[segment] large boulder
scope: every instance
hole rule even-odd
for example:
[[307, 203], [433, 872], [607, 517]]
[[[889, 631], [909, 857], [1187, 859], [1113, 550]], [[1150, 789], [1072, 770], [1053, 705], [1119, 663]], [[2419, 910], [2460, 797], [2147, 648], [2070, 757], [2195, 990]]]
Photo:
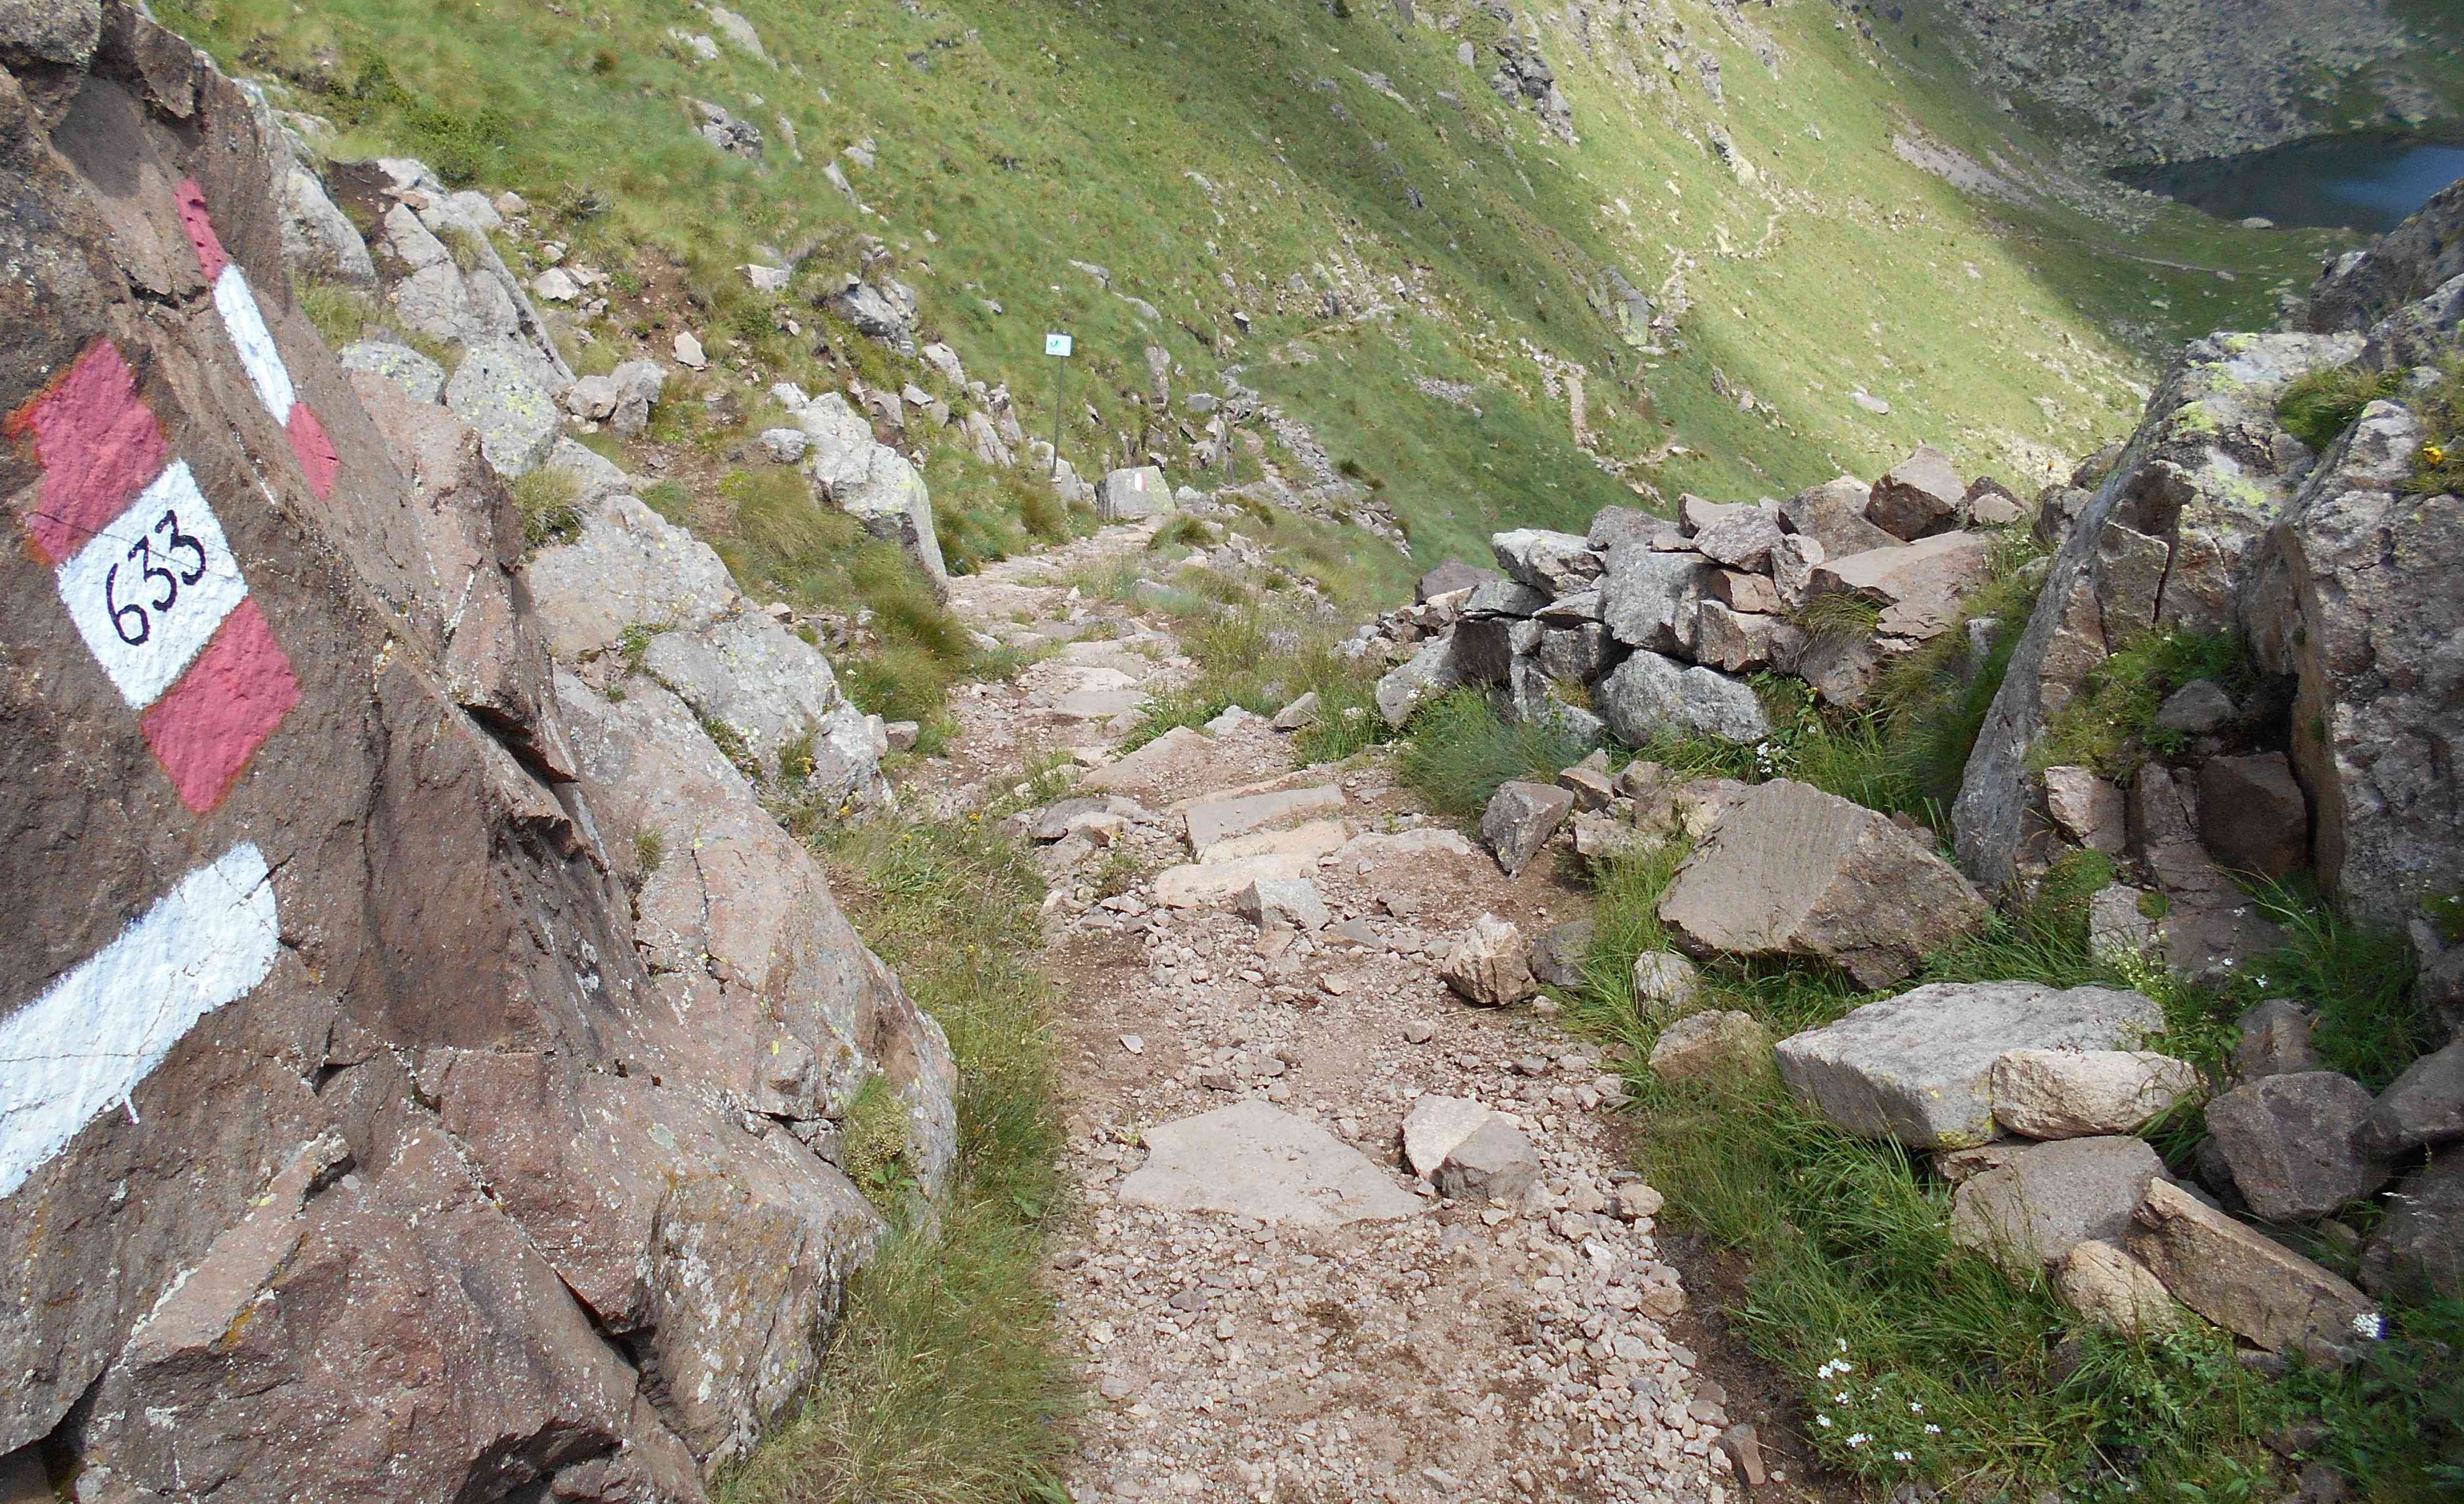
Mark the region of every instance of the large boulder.
[[1604, 562], [1586, 537], [1538, 529], [1521, 529], [1494, 534], [1490, 543], [1500, 567], [1520, 584], [1543, 592], [1551, 599], [1576, 593], [1597, 581], [1603, 571]]
[[615, 496], [588, 514], [574, 542], [540, 551], [531, 561], [526, 574], [550, 652], [561, 663], [579, 665], [618, 648], [631, 628], [701, 630], [742, 606], [732, 576], [716, 553], [631, 496]]
[[1922, 446], [1873, 484], [1866, 511], [1868, 520], [1895, 538], [1909, 542], [1957, 529], [1965, 519], [1967, 485], [1947, 455], [1932, 446]]
[[1779, 544], [1783, 534], [1775, 514], [1759, 508], [1744, 508], [1698, 531], [1692, 541], [1695, 550], [1718, 564], [1753, 574], [1768, 574], [1771, 568], [1771, 550]]
[[2079, 1138], [2020, 1149], [2005, 1164], [1963, 1181], [1954, 1191], [1949, 1228], [1953, 1241], [2024, 1277], [2066, 1256], [2083, 1240], [2116, 1242], [2126, 1234], [2150, 1183], [2167, 1177], [2162, 1160], [2148, 1144], [2137, 1138], [2114, 1136]]
[[719, 727], [768, 781], [793, 776], [832, 802], [874, 806], [886, 802], [889, 794], [866, 716], [841, 694], [830, 666], [821, 652], [764, 613], [747, 611], [702, 630], [665, 632], [651, 638], [643, 659], [646, 671], [686, 702], [705, 727]]
[[1500, 785], [1485, 809], [1481, 834], [1508, 876], [1517, 875], [1550, 840], [1573, 810], [1574, 795], [1563, 787], [1510, 780]]
[[2356, 1344], [2356, 1319], [2374, 1314], [2369, 1298], [2346, 1281], [2207, 1205], [2172, 1183], [2159, 1180], [2148, 1184], [2125, 1244], [2177, 1299], [2211, 1321], [2268, 1350], [2333, 1355]]
[[2348, 1077], [2329, 1071], [2269, 1075], [2224, 1092], [2207, 1106], [2206, 1121], [2236, 1187], [2257, 1216], [2277, 1223], [2326, 1216], [2376, 1190], [2391, 1177], [2389, 1164], [2357, 1147], [2355, 1139], [2373, 1105], [2367, 1093]]
[[1881, 986], [1912, 975], [1926, 955], [1973, 931], [1986, 918], [1986, 902], [1956, 871], [1879, 813], [1804, 784], [1782, 780], [1750, 788], [1720, 817], [1659, 902], [1660, 918], [1693, 954], [1811, 959], [1837, 964], [1862, 986]]
[[2404, 1183], [2388, 1199], [2388, 1213], [2364, 1253], [2360, 1277], [2365, 1287], [2381, 1295], [2419, 1302], [2440, 1297], [2464, 1299], [2464, 1158], [2449, 1155], [2440, 1158]]
[[2359, 336], [2216, 335], [2189, 344], [2154, 394], [2136, 433], [2057, 552], [1970, 756], [1951, 815], [1960, 860], [1972, 876], [1995, 890], [2050, 861], [2038, 782], [2028, 764], [2030, 751], [2108, 652], [2159, 627], [2211, 632], [2233, 630], [2241, 616], [2235, 590], [2250, 572], [2256, 544], [2310, 472], [2314, 453], [2276, 422], [2275, 404], [2291, 382], [2313, 369], [2346, 363], [2362, 349]]
[[1663, 653], [1685, 652], [1692, 648], [1694, 618], [1700, 603], [1711, 590], [1716, 569], [1699, 553], [1665, 551], [1636, 541], [1615, 544], [1608, 553], [1602, 594], [1600, 618], [1619, 644]]
[[1844, 476], [1799, 492], [1781, 503], [1780, 512], [1784, 525], [1793, 533], [1815, 539], [1828, 557], [1842, 557], [1899, 545], [1903, 541], [1875, 525], [1865, 515], [1872, 490], [1865, 482]]
[[2184, 1061], [2152, 1051], [2026, 1049], [2008, 1051], [1994, 1062], [1990, 1078], [1994, 1120], [2007, 1131], [2042, 1140], [2136, 1133], [2197, 1092], [2201, 1079], [2196, 1068]]
[[1111, 470], [1096, 487], [1096, 509], [1099, 517], [1106, 522], [1122, 522], [1137, 520], [1176, 510], [1174, 495], [1162, 470], [1149, 466]]
[[2445, 1048], [2426, 1055], [2408, 1067], [2373, 1102], [2354, 1140], [2364, 1153], [2388, 1158], [2426, 1146], [2446, 1144], [2464, 1139], [2464, 1037]]
[[2161, 1008], [2140, 993], [2090, 986], [2060, 990], [2029, 982], [1936, 984], [1860, 1006], [1831, 1025], [1789, 1037], [1776, 1047], [1781, 1073], [1795, 1095], [1844, 1131], [1868, 1138], [1895, 1138], [1915, 1148], [1962, 1148], [1986, 1143], [1995, 1136], [1991, 1077], [1993, 1064], [2011, 1050], [2125, 1049], [2165, 1027]]
[[2464, 556], [2464, 497], [2406, 494], [2425, 433], [2417, 418], [2396, 403], [2373, 403], [2324, 460], [2263, 541], [2247, 607], [2255, 651], [2264, 668], [2297, 675], [2299, 687], [2291, 720], [2293, 768], [2313, 806], [2312, 857], [2319, 876], [2352, 917], [2399, 929], [2430, 899], [2464, 891], [2464, 782], [2453, 773], [2464, 751], [2464, 658], [2453, 647], [2464, 632], [2464, 592], [2455, 587], [2453, 561]]
[[1630, 745], [1641, 746], [1662, 733], [1699, 733], [1740, 743], [1755, 742], [1770, 735], [1770, 719], [1750, 683], [1700, 665], [1685, 665], [1649, 650], [1635, 652], [1593, 688], [1594, 705], [1612, 732]]
[[1813, 595], [1843, 593], [1881, 608], [1876, 630], [1884, 634], [1925, 642], [1947, 630], [1956, 616], [1960, 600], [1987, 579], [1993, 540], [1980, 534], [1947, 533], [1914, 543], [1846, 556], [1830, 555], [1813, 571]]
[[[0, 960], [0, 1458], [41, 1446], [94, 1498], [702, 1499], [707, 1479], [797, 1408], [882, 1220], [830, 1160], [836, 1112], [875, 1078], [908, 1107], [910, 1161], [929, 1186], [956, 1152], [949, 1062], [935, 1031], [846, 926], [814, 868], [665, 690], [639, 683], [661, 788], [603, 777], [606, 738], [573, 735], [521, 575], [522, 533], [502, 483], [457, 415], [328, 355], [285, 278], [282, 184], [244, 96], [187, 45], [117, 0], [99, 8], [107, 66], [10, 54], [0, 186], [12, 316], [0, 323], [0, 409], [16, 415], [0, 488], [20, 498], [19, 566], [0, 580], [13, 671], [0, 686], [0, 775], [12, 922]], [[144, 641], [91, 589], [93, 540], [118, 560], [144, 538], [197, 576], [147, 602]], [[667, 799], [666, 862], [632, 895], [649, 851], [640, 810]], [[802, 928], [747, 918], [793, 908]]]
[[929, 489], [916, 468], [895, 450], [875, 441], [870, 425], [837, 393], [829, 391], [798, 412], [799, 425], [814, 439], [803, 463], [806, 473], [828, 499], [858, 520], [874, 536], [898, 544], [938, 587], [946, 585], [946, 567], [937, 538]]
[[1373, 694], [1381, 717], [1391, 728], [1402, 728], [1421, 704], [1467, 682], [1457, 655], [1457, 630], [1450, 630], [1423, 644], [1408, 660], [1381, 677]]

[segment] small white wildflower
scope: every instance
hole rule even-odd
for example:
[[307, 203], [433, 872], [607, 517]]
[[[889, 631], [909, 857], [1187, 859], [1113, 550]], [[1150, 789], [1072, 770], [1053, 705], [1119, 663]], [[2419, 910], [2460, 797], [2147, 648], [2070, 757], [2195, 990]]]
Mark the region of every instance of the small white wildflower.
[[2356, 1335], [2369, 1340], [2380, 1340], [2386, 1336], [2386, 1319], [2383, 1315], [2376, 1313], [2363, 1313], [2351, 1318], [2351, 1327]]
[[1844, 1338], [1839, 1338], [1835, 1339], [1839, 1352], [1845, 1353], [1848, 1349], [1849, 1345]]
[[1830, 1428], [1834, 1422], [1826, 1415], [1818, 1414], [1815, 1418], [1818, 1425], [1823, 1427]]
[[1859, 1432], [1847, 1437], [1847, 1444], [1852, 1448], [1860, 1448], [1871, 1439], [1866, 1433]]
[[1914, 1453], [1904, 1450], [1893, 1450], [1893, 1460], [1903, 1463], [1914, 1461]]
[[1843, 1390], [1834, 1395], [1835, 1403], [1846, 1405], [1852, 1403], [1852, 1397], [1848, 1392]]
[[1925, 1426], [1924, 1429], [1926, 1434], [1941, 1434], [1943, 1428], [1937, 1424], [1928, 1423]]
[[1924, 1407], [1921, 1403], [1910, 1401], [1908, 1407], [1911, 1412], [1917, 1414], [1924, 1414]]

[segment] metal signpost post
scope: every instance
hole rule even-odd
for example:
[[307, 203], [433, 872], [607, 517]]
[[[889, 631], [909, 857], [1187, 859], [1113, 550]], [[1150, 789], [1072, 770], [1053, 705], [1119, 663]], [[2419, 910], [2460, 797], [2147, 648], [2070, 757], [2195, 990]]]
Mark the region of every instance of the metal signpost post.
[[1053, 451], [1052, 477], [1057, 479], [1060, 458], [1059, 449], [1063, 429], [1064, 380], [1067, 362], [1074, 350], [1074, 337], [1065, 333], [1047, 333], [1045, 337], [1045, 355], [1056, 360], [1056, 392], [1052, 447]]

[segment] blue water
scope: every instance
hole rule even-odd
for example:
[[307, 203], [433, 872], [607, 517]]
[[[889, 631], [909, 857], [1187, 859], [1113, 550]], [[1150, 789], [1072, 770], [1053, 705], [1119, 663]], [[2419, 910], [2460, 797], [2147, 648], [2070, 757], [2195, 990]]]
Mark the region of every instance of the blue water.
[[2349, 136], [2318, 139], [2234, 157], [2205, 159], [2117, 174], [2133, 186], [2168, 195], [2217, 217], [2232, 220], [2260, 215], [2283, 226], [2342, 227], [2375, 234], [2392, 228], [2464, 173], [2464, 144], [2426, 144], [2408, 138]]

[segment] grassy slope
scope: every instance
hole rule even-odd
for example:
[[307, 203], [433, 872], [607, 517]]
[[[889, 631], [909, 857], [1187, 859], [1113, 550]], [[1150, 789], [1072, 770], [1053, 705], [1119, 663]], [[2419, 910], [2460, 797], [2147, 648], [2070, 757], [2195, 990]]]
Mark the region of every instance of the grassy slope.
[[[1402, 28], [1382, 0], [1337, 18], [1322, 4], [948, 0], [916, 15], [886, 2], [825, 11], [781, 0], [741, 0], [772, 55], [699, 62], [666, 31], [715, 32], [705, 15], [657, 0], [543, 7], [514, 0], [166, 0], [163, 13], [241, 69], [293, 78], [299, 106], [353, 123], [337, 153], [411, 150], [490, 188], [514, 187], [546, 210], [601, 210], [556, 222], [586, 259], [622, 267], [645, 245], [685, 264], [714, 321], [750, 331], [763, 317], [731, 268], [771, 249], [825, 248], [814, 271], [847, 268], [856, 234], [881, 233], [924, 299], [926, 321], [985, 377], [1011, 380], [1031, 432], [1051, 428], [1045, 327], [1078, 332], [1067, 450], [1089, 462], [1135, 422], [1127, 394], [1146, 387], [1144, 347], [1162, 344], [1201, 387], [1226, 362], [1318, 429], [1330, 452], [1384, 479], [1423, 560], [1474, 552], [1500, 521], [1574, 521], [1627, 492], [1572, 447], [1566, 408], [1526, 348], [1587, 368], [1588, 421], [1603, 453], [1635, 459], [1675, 442], [1687, 452], [1633, 473], [1661, 486], [1739, 498], [1881, 466], [1921, 439], [2021, 483], [2126, 427], [2156, 346], [2216, 325], [2255, 323], [2325, 242], [2234, 232], [2168, 210], [2127, 249], [2236, 270], [2236, 282], [2117, 258], [2121, 234], [2067, 210], [2018, 209], [1967, 196], [1891, 154], [1904, 118], [1980, 158], [2002, 140], [1959, 89], [1865, 43], [1812, 0], [1752, 12], [1779, 45], [1777, 77], [1694, 0], [1677, 0], [1685, 45], [1722, 59], [1726, 104], [1658, 70], [1659, 41], [1602, 22], [1594, 59], [1552, 23], [1545, 43], [1574, 103], [1580, 146], [1543, 143], [1531, 116], [1507, 111], [1435, 27]], [[1677, 349], [1654, 358], [1620, 347], [1583, 293], [1611, 265], [1650, 292], [1683, 257], [1691, 304]], [[765, 166], [723, 160], [687, 131], [686, 98], [715, 100], [769, 133]], [[1403, 278], [1429, 299], [1391, 322], [1325, 321], [1317, 289], [1340, 280], [1355, 307]], [[878, 141], [878, 168], [848, 167], [870, 218], [822, 179], [825, 155], [863, 136]], [[1737, 183], [1705, 144], [1715, 119], [1762, 174], [1757, 187]], [[1068, 262], [1096, 261], [1164, 315], [1155, 326]], [[1481, 417], [1419, 393], [1418, 376], [1478, 384]], [[1475, 11], [1461, 30], [1488, 65], [1497, 23]], [[1714, 368], [1766, 405], [1748, 413], [1712, 390]], [[1895, 407], [1877, 418], [1846, 400], [1860, 386]], [[796, 162], [775, 122], [783, 114], [805, 153]], [[1374, 92], [1359, 74], [1382, 74], [1405, 102]], [[370, 87], [378, 57], [403, 89]]]

